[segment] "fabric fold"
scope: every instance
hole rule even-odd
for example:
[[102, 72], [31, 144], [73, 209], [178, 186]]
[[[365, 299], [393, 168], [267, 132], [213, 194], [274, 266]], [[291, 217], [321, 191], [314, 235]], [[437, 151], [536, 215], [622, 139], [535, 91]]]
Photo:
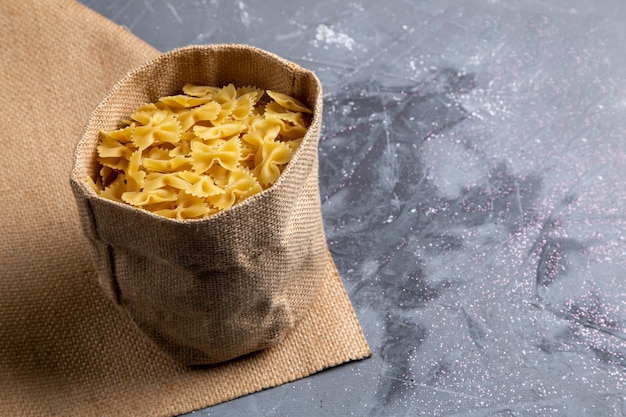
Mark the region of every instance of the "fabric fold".
[[0, 96], [5, 128], [0, 132], [2, 209], [0, 213], [0, 323], [0, 414], [26, 416], [110, 415], [169, 416], [185, 413], [303, 377], [342, 363], [370, 356], [370, 352], [340, 278], [328, 252], [326, 273], [315, 301], [296, 328], [277, 346], [219, 365], [199, 369], [182, 366], [158, 349], [127, 316], [118, 310], [99, 285], [86, 238], [83, 233], [69, 182], [73, 151], [89, 115], [105, 94], [126, 72], [159, 55], [159, 52], [118, 26], [80, 4], [67, 0], [38, 1], [0, 2], [2, 92]]

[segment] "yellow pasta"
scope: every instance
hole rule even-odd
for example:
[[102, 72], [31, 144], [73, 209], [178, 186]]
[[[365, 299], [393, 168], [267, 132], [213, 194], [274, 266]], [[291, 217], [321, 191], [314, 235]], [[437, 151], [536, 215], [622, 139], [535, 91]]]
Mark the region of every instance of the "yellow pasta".
[[267, 186], [274, 183], [278, 178], [281, 172], [281, 167], [284, 167], [291, 160], [292, 150], [284, 143], [276, 141], [269, 141], [267, 142], [263, 142], [257, 151], [255, 160], [256, 166], [253, 171], [253, 172], [258, 179], [261, 185]]
[[181, 220], [205, 217], [218, 211], [210, 207], [205, 200], [181, 191], [178, 195], [177, 204], [172, 206], [161, 206], [152, 211], [162, 216]]
[[183, 87], [183, 93], [189, 96], [196, 97], [209, 97], [213, 98], [221, 88], [210, 86], [199, 86], [187, 83]]
[[193, 127], [193, 132], [200, 138], [207, 142], [217, 139], [222, 139], [229, 138], [235, 135], [239, 135], [246, 127], [240, 123], [230, 122], [232, 123], [223, 123], [216, 126], [205, 126], [197, 125]]
[[217, 195], [225, 192], [223, 189], [216, 185], [213, 178], [207, 175], [203, 175], [190, 171], [182, 171], [177, 174], [189, 184], [185, 189], [185, 192], [194, 196], [201, 198]]
[[166, 106], [162, 108], [168, 108], [172, 110], [177, 109], [186, 109], [191, 108], [207, 103], [213, 99], [209, 96], [201, 97], [194, 97], [183, 94], [182, 95], [170, 96], [161, 98], [156, 105], [161, 104]]
[[151, 146], [166, 143], [176, 144], [180, 139], [182, 129], [176, 116], [167, 110], [158, 109], [155, 105], [149, 105], [142, 108], [131, 116], [132, 119], [139, 123], [132, 131], [131, 136], [132, 143], [140, 150], [144, 150]]
[[207, 199], [212, 205], [220, 210], [226, 209], [248, 197], [262, 191], [262, 188], [258, 182], [253, 176], [252, 173], [246, 170], [241, 170], [239, 171], [230, 171], [228, 174], [228, 181], [225, 185], [224, 192], [216, 195], [208, 196]]
[[157, 190], [145, 191], [127, 191], [122, 194], [122, 200], [132, 205], [139, 206], [144, 206], [150, 204], [159, 203], [167, 201], [174, 201], [177, 199], [177, 195], [170, 189], [155, 189]]
[[143, 185], [143, 190], [148, 192], [160, 189], [172, 188], [180, 190], [186, 190], [190, 185], [190, 183], [184, 179], [180, 177], [178, 173], [167, 173], [167, 174], [156, 172], [151, 172], [146, 175]]
[[163, 97], [156, 102], [143, 105], [131, 114], [125, 126], [117, 130], [102, 132], [97, 148], [97, 159], [101, 166], [98, 179], [87, 179], [90, 185], [100, 196], [150, 211], [162, 216], [180, 220], [202, 218], [226, 209], [263, 190], [275, 183], [289, 162], [306, 133], [310, 122], [311, 110], [298, 100], [285, 94], [250, 86], [236, 87], [232, 84], [220, 87], [185, 84], [181, 94]]
[[124, 174], [119, 174], [109, 185], [100, 192], [100, 195], [106, 198], [116, 201], [122, 201], [122, 195], [126, 189], [126, 180]]
[[285, 108], [295, 113], [299, 112], [308, 113], [312, 113], [312, 111], [302, 103], [296, 99], [285, 94], [277, 92], [271, 91], [267, 91], [267, 93], [276, 103]]
[[207, 121], [211, 122], [217, 119], [221, 111], [221, 107], [216, 101], [211, 101], [207, 103], [180, 113], [178, 115], [183, 131], [186, 131], [197, 123], [203, 121]]
[[296, 113], [282, 106], [276, 102], [271, 102], [266, 105], [265, 111], [266, 116], [272, 116], [279, 119], [290, 123], [294, 125], [305, 126], [305, 121], [302, 113]]
[[237, 99], [231, 111], [232, 118], [236, 120], [240, 121], [245, 119], [251, 115], [254, 109], [254, 106], [256, 102], [256, 92], [248, 93]]
[[127, 190], [132, 191], [138, 191], [142, 188], [144, 177], [145, 179], [146, 173], [142, 168], [142, 162], [141, 160], [142, 154], [141, 150], [135, 150], [131, 156], [128, 166], [125, 172], [125, 182]]
[[237, 91], [235, 86], [231, 83], [217, 91], [214, 97], [217, 102], [221, 104], [226, 104], [226, 103], [235, 101], [237, 98]]
[[234, 137], [220, 144], [211, 146], [200, 142], [194, 142], [191, 146], [191, 157], [193, 170], [198, 173], [203, 173], [209, 170], [213, 165], [217, 164], [230, 171], [236, 171], [239, 163], [240, 153], [239, 137]]
[[245, 86], [241, 87], [237, 87], [236, 89], [238, 98], [239, 97], [241, 97], [245, 95], [250, 93], [254, 93], [256, 94], [255, 98], [259, 99], [264, 96], [265, 92], [265, 90], [252, 86]]

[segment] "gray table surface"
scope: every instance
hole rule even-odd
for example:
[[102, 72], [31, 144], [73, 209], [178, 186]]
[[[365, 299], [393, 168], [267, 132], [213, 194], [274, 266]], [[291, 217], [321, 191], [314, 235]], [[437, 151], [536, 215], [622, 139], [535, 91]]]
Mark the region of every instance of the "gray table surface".
[[247, 43], [269, 50], [315, 71], [325, 88], [324, 132], [320, 147], [321, 198], [329, 245], [372, 350], [373, 358], [330, 369], [310, 377], [189, 414], [204, 416], [626, 416], [626, 3], [620, 1], [445, 0], [441, 1], [252, 1], [82, 0], [86, 5], [115, 21], [161, 51], [197, 43]]

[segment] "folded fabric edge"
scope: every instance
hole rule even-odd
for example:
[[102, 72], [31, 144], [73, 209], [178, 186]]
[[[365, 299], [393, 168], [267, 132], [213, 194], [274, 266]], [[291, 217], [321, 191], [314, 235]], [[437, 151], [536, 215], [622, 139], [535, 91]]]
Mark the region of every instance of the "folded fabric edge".
[[94, 10], [83, 4], [75, 0], [56, 0], [59, 7], [63, 8], [68, 7], [67, 13], [79, 18], [93, 21], [99, 26], [105, 25], [110, 26], [104, 30], [114, 31], [111, 33], [116, 40], [121, 40], [133, 45], [133, 48], [139, 52], [144, 54], [152, 59], [159, 55], [160, 51], [140, 39], [132, 33], [128, 27], [118, 24]]

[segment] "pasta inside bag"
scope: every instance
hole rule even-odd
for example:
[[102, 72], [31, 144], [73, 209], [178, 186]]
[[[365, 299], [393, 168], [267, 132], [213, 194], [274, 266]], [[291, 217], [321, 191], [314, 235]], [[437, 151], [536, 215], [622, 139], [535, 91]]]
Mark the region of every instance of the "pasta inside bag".
[[95, 181], [89, 176], [87, 180], [98, 195], [144, 209], [166, 217], [182, 220], [206, 217], [228, 208], [273, 185], [287, 165], [308, 130], [310, 109], [298, 100], [282, 93], [250, 87], [237, 88], [231, 83], [221, 88], [186, 84], [182, 87], [182, 94], [160, 98], [156, 103], [144, 104], [132, 113], [123, 127], [112, 131], [101, 132], [101, 139], [97, 147], [100, 174]]
[[[212, 45], [183, 47], [166, 53], [127, 74], [106, 96], [92, 114], [76, 148], [71, 180], [84, 232], [90, 241], [102, 288], [148, 337], [175, 359], [188, 366], [222, 362], [278, 344], [296, 325], [315, 299], [328, 265], [318, 186], [318, 146], [322, 113], [322, 90], [318, 79], [309, 71], [268, 52], [246, 45]], [[261, 119], [252, 117], [260, 93], [265, 91], [264, 115], [283, 122], [262, 131], [247, 128]], [[259, 150], [278, 129], [281, 133], [276, 149]], [[140, 129], [153, 123], [160, 129]], [[159, 106], [172, 110], [159, 114]]]

